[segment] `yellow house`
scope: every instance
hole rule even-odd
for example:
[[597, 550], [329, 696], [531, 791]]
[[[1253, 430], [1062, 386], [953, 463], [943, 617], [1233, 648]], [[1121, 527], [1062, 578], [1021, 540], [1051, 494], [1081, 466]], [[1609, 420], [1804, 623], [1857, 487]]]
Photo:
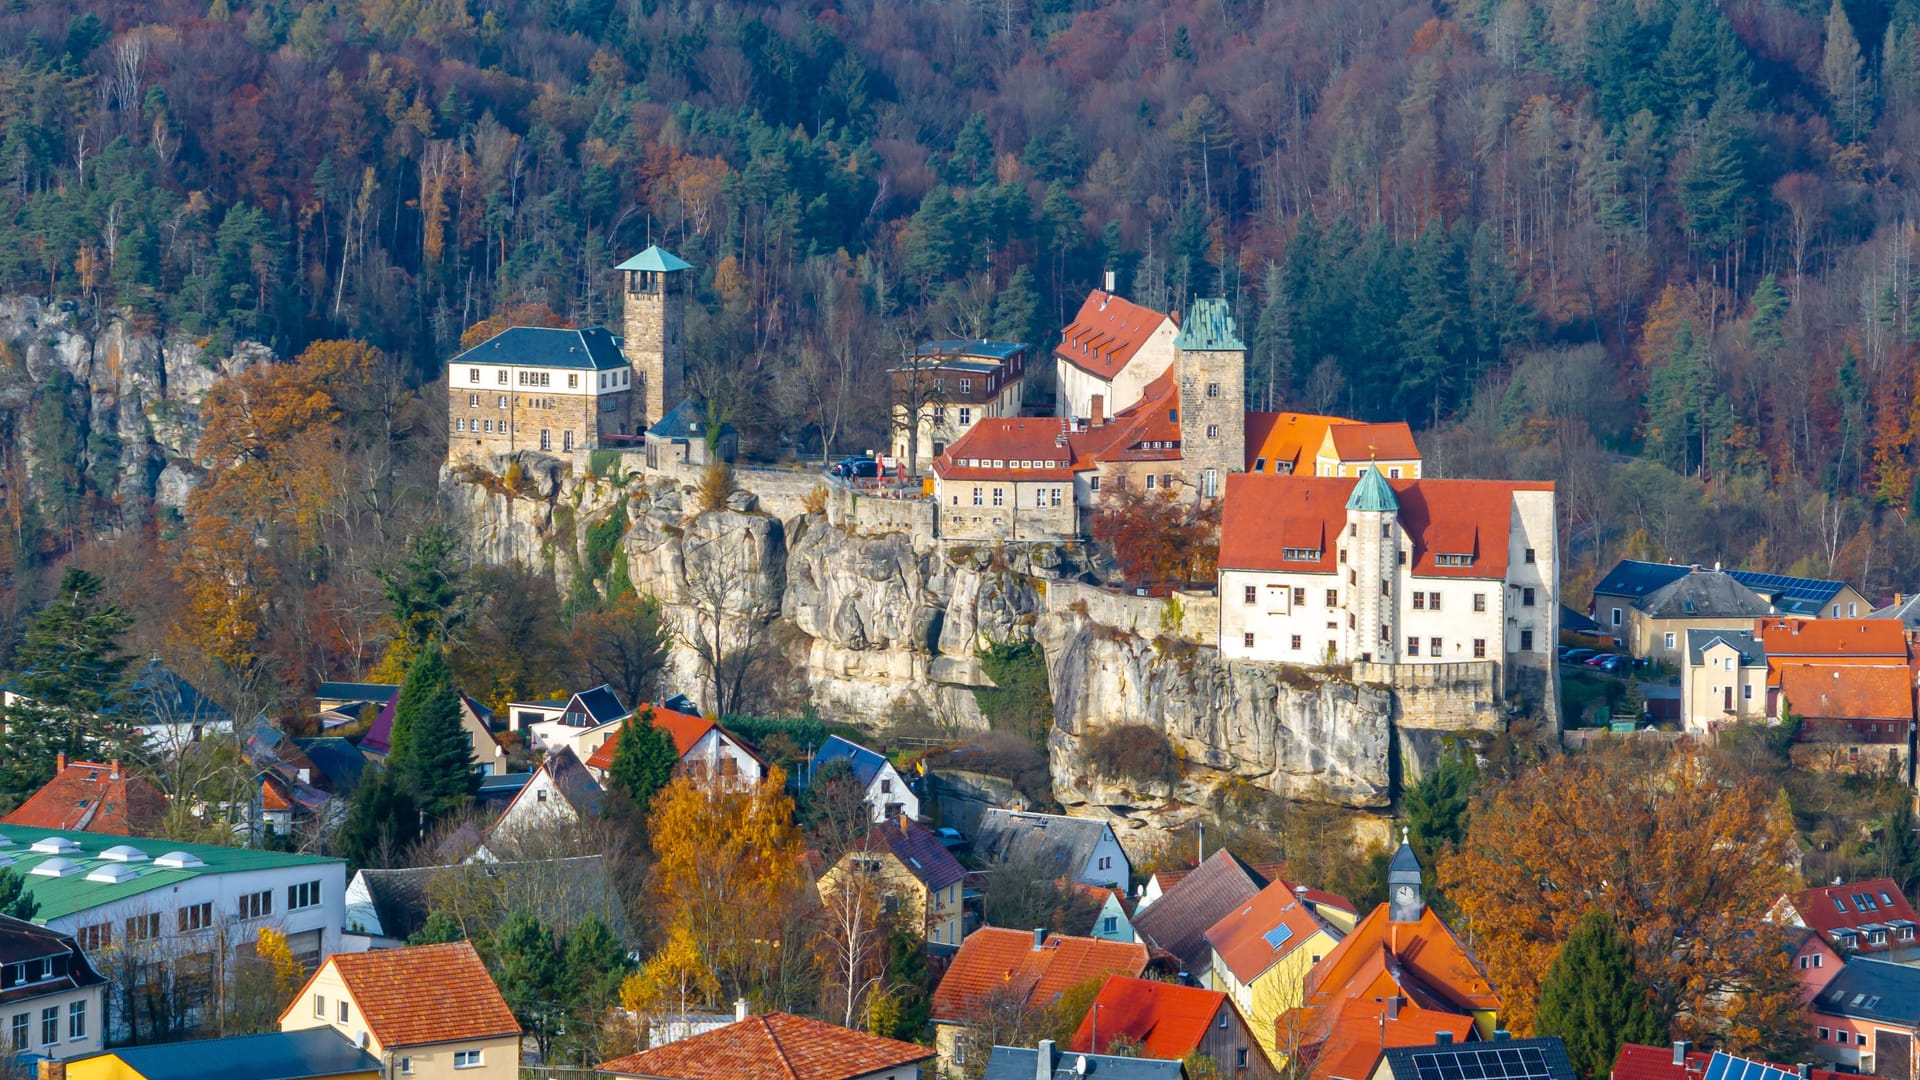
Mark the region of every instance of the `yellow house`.
[[1385, 423], [1329, 424], [1315, 454], [1313, 475], [1324, 477], [1357, 477], [1369, 464], [1378, 467], [1382, 474], [1391, 479], [1419, 479], [1421, 474], [1422, 459], [1409, 427], [1404, 421]]
[[1687, 732], [1707, 734], [1718, 724], [1745, 720], [1764, 720], [1767, 714], [1767, 679], [1770, 666], [1764, 646], [1751, 630], [1687, 629], [1682, 678], [1682, 721]]
[[959, 946], [963, 936], [962, 899], [965, 871], [932, 830], [902, 815], [898, 820], [875, 827], [859, 847], [846, 853], [819, 878], [818, 887], [823, 903], [831, 905], [849, 884], [851, 875], [860, 875], [873, 882], [888, 912], [902, 925], [916, 927], [929, 944]]
[[472, 946], [465, 942], [358, 953], [335, 953], [319, 968], [280, 1017], [282, 1032], [327, 1028], [368, 1049], [379, 1059], [384, 1075], [429, 1080], [514, 1080], [519, 1076], [521, 1028]]
[[121, 1048], [67, 1061], [44, 1063], [40, 1075], [51, 1080], [198, 1080], [205, 1077], [219, 1077], [223, 1080], [383, 1080], [381, 1060], [335, 1030], [317, 1029]]
[[1308, 972], [1339, 943], [1343, 931], [1317, 914], [1316, 908], [1290, 884], [1278, 879], [1215, 923], [1204, 935], [1212, 951], [1211, 988], [1227, 993], [1271, 1061], [1280, 1066], [1286, 1058], [1277, 1045], [1276, 1023], [1283, 1014], [1302, 1005], [1304, 981]]

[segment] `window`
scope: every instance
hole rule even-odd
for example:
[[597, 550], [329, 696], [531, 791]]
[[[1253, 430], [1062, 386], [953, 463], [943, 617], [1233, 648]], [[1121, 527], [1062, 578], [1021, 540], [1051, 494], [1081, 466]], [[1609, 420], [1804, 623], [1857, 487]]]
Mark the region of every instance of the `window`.
[[999, 507], [1004, 505], [1004, 489], [997, 487], [991, 489], [992, 506]]
[[1296, 606], [1303, 606], [1306, 602], [1306, 589], [1303, 587], [1296, 587], [1291, 590], [1292, 603]]
[[1243, 644], [1246, 649], [1253, 649], [1255, 645], [1255, 633], [1248, 632], [1243, 635]]
[[410, 1057], [401, 1057], [399, 1064], [399, 1070], [402, 1075], [413, 1075], [413, 1065]]
[[568, 388], [573, 389], [578, 389], [578, 374], [569, 374], [567, 384]]
[[1520, 651], [1533, 651], [1533, 632], [1530, 628], [1520, 631]]
[[10, 1042], [13, 1049], [23, 1051], [29, 1048], [29, 1032], [30, 1014], [22, 1012], [13, 1016], [11, 1021]]
[[1210, 439], [1217, 439], [1219, 436], [1219, 426], [1215, 424], [1211, 424], [1206, 426], [1206, 437]]
[[1290, 643], [1291, 650], [1298, 651], [1302, 648], [1302, 636], [1297, 634], [1291, 636]]
[[1429, 639], [1429, 651], [1428, 655], [1431, 657], [1439, 657], [1443, 654], [1442, 639], [1438, 637], [1433, 637]]
[[1216, 383], [1210, 383], [1206, 385], [1205, 395], [1209, 398], [1219, 398], [1221, 389], [1220, 384]]
[[1473, 611], [1477, 613], [1482, 613], [1486, 611], [1486, 593], [1475, 593], [1473, 596]]
[[75, 936], [84, 952], [95, 953], [111, 945], [112, 937], [110, 923], [102, 923], [79, 928]]
[[1034, 507], [1043, 509], [1046, 505], [1046, 493], [1045, 489], [1036, 487], [1034, 490], [1035, 500]]
[[1418, 656], [1420, 647], [1419, 637], [1410, 636], [1407, 640], [1406, 652], [1408, 656]]
[[1862, 1032], [1855, 1033], [1856, 1044], [1860, 1046], [1868, 1046], [1868, 1037], [1866, 1033]]
[[972, 409], [967, 407], [960, 407], [958, 410], [958, 422], [960, 426], [969, 426], [972, 421]]
[[507, 385], [509, 381], [508, 371], [502, 368], [497, 374], [496, 382], [500, 385]]
[[1411, 596], [1413, 610], [1424, 610], [1425, 606], [1425, 593], [1416, 590]]
[[1328, 589], [1326, 592], [1326, 605], [1330, 608], [1337, 607], [1339, 603], [1337, 589]]
[[466, 429], [466, 421], [464, 418], [456, 419], [456, 431], [464, 432]]
[[548, 800], [548, 789], [541, 788], [536, 791], [536, 801], [543, 803]]
[[1256, 605], [1258, 590], [1256, 586], [1250, 585], [1244, 587], [1243, 594], [1244, 604], [1249, 606]]
[[1319, 549], [1293, 548], [1283, 548], [1283, 561], [1292, 561], [1307, 562], [1318, 561], [1321, 553]]
[[[488, 419], [483, 421], [485, 433], [493, 433], [493, 421]], [[504, 421], [501, 426], [504, 433]]]
[[568, 451], [574, 450], [574, 434], [573, 430], [569, 429], [563, 432], [563, 450]]
[[1473, 558], [1471, 554], [1435, 554], [1435, 565], [1453, 567], [1467, 567], [1472, 565]]
[[1392, 597], [1390, 581], [1383, 580], [1381, 583], [1381, 595], [1384, 597]]
[[972, 381], [970, 377], [961, 377], [959, 380], [959, 393], [971, 393]]
[[[1812, 966], [1817, 969], [1823, 967], [1823, 955], [1815, 953], [1812, 957]], [[1911, 933], [1909, 930], [1909, 937]]]
[[1094, 493], [1098, 493], [1101, 489], [1101, 478], [1097, 475], [1090, 478], [1089, 483], [1089, 490]]
[[69, 1040], [81, 1040], [87, 1038], [87, 1023], [86, 1004], [84, 1000], [70, 1002], [68, 1020]]
[[1832, 607], [1832, 614], [1836, 619], [1840, 614], [1840, 605], [1836, 602]]
[[1824, 1026], [1817, 1028], [1818, 1038], [1822, 1041], [1829, 1041], [1831, 1036], [1830, 1029]]
[[454, 1069], [460, 1069], [477, 1068], [483, 1066], [483, 1051], [477, 1050], [457, 1050], [453, 1056]]
[[1117, 932], [1117, 916], [1108, 916], [1103, 919], [1103, 933], [1109, 934], [1113, 934]]
[[125, 941], [130, 944], [156, 939], [160, 934], [160, 917], [158, 913], [132, 916], [125, 920]]
[[58, 1006], [51, 1006], [43, 1009], [41, 1013], [41, 1044], [46, 1045], [51, 1045], [59, 1042], [60, 1012]]
[[1394, 479], [1401, 478], [1402, 474], [1402, 470], [1398, 467], [1391, 467], [1389, 470], [1389, 477]]
[[551, 449], [551, 434], [550, 429], [540, 429], [540, 450], [546, 451]]
[[1097, 864], [1097, 868], [1103, 870], [1110, 869], [1111, 865], [1111, 857], [1099, 857]]
[[1435, 611], [1441, 610], [1441, 594], [1437, 591], [1428, 593], [1428, 605], [1430, 610]]
[[338, 1002], [338, 1023], [345, 1024], [350, 1022], [350, 1004], [347, 1000], [343, 999]]
[[314, 998], [314, 1017], [325, 1020], [326, 1014], [326, 998], [322, 995], [316, 994]]
[[1357, 523], [1350, 523], [1349, 528], [1349, 537], [1357, 537]]
[[288, 910], [292, 911], [317, 906], [320, 902], [320, 882], [316, 880], [288, 887]]
[[1387, 539], [1391, 538], [1391, 525], [1383, 522], [1380, 527], [1380, 535], [1382, 539]]
[[1670, 650], [1675, 648], [1676, 635], [1673, 633], [1666, 633], [1664, 636], [1664, 647]]
[[1529, 607], [1535, 606], [1535, 589], [1531, 587], [1526, 587], [1522, 589], [1522, 606]]
[[1235, 1066], [1236, 1070], [1246, 1070], [1248, 1067], [1248, 1049], [1244, 1047], [1236, 1049], [1235, 1056], [1236, 1062]]
[[1347, 562], [1347, 550], [1344, 548], [1339, 549], [1338, 561], [1340, 565], [1345, 565]]
[[978, 486], [974, 486], [971, 491], [972, 501], [972, 505], [977, 506], [983, 505], [983, 489]]
[[1534, 548], [1529, 547], [1524, 550], [1524, 563], [1533, 565], [1536, 561], [1536, 553]]
[[1746, 684], [1742, 686], [1742, 696], [1743, 700], [1752, 700], [1752, 684]]
[[481, 380], [480, 368], [473, 367], [469, 369], [469, 383], [479, 383]]
[[1391, 643], [1391, 634], [1390, 627], [1384, 623], [1380, 625], [1379, 640], [1384, 644]]
[[1857, 603], [1851, 602], [1848, 605], [1848, 613], [1849, 617], [1853, 617], [1857, 615]]
[[247, 920], [262, 918], [272, 913], [272, 890], [267, 890], [244, 895], [239, 898], [238, 912], [240, 919]]
[[1477, 659], [1484, 659], [1486, 655], [1486, 640], [1483, 638], [1477, 638], [1473, 640], [1473, 656]]
[[507, 395], [499, 395], [497, 399], [497, 407], [503, 410], [508, 408], [509, 399]]

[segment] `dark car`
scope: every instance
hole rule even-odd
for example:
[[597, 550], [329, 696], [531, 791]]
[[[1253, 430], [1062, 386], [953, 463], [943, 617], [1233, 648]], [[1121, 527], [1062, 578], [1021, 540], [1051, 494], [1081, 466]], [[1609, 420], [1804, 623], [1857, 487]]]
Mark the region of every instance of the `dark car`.
[[1582, 662], [1585, 666], [1594, 667], [1600, 667], [1611, 660], [1617, 663], [1618, 659], [1614, 654], [1606, 654], [1602, 653], [1588, 658]]
[[1589, 661], [1588, 665], [1611, 674], [1617, 674], [1626, 666], [1620, 656], [1609, 654]]
[[1568, 650], [1560, 659], [1564, 664], [1582, 664], [1597, 654], [1597, 650], [1589, 648], [1577, 648]]
[[873, 478], [880, 476], [880, 464], [873, 459], [861, 457], [851, 457], [835, 463], [829, 471], [831, 475], [848, 478]]

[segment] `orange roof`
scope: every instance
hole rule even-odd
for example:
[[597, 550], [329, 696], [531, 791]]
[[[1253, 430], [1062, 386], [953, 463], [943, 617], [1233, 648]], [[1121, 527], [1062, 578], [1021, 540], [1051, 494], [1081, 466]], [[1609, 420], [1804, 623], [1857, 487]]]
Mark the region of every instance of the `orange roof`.
[[[1219, 563], [1221, 569], [1278, 570], [1301, 573], [1337, 573], [1336, 545], [1328, 541], [1346, 531], [1346, 504], [1358, 479], [1235, 473], [1227, 478]], [[1552, 483], [1474, 480], [1400, 479], [1387, 481], [1399, 504], [1398, 522], [1413, 545], [1409, 570], [1414, 577], [1503, 578], [1507, 572], [1513, 496], [1520, 491], [1553, 491]], [[1304, 547], [1320, 551], [1317, 561], [1283, 560], [1283, 549]], [[1472, 554], [1471, 566], [1439, 566], [1437, 554]]]
[[1149, 960], [1145, 946], [1084, 937], [1050, 936], [1036, 949], [1033, 932], [984, 926], [965, 938], [932, 997], [931, 1014], [934, 1020], [964, 1022], [975, 1016], [991, 995], [1008, 988], [1028, 1004], [1042, 1008], [1063, 991], [1090, 979], [1117, 974], [1140, 976]]
[[1904, 664], [1908, 658], [1905, 628], [1899, 620], [1877, 619], [1815, 620], [1770, 617], [1756, 621], [1756, 630], [1770, 660], [1800, 658], [1818, 658], [1837, 661], [1853, 658], [1880, 658]]
[[1054, 350], [1055, 355], [1088, 372], [1109, 381], [1125, 368], [1142, 346], [1171, 316], [1132, 303], [1111, 293], [1094, 290], [1089, 295], [1072, 322], [1062, 330], [1062, 340]]
[[1360, 426], [1360, 422], [1338, 417], [1304, 413], [1281, 412], [1277, 413], [1249, 412], [1246, 416], [1246, 469], [1252, 472], [1257, 461], [1266, 460], [1266, 472], [1280, 474], [1299, 471], [1303, 454], [1310, 459], [1324, 441], [1329, 427], [1348, 425]]
[[950, 446], [934, 464], [935, 475], [948, 480], [984, 479], [1046, 481], [1072, 481], [1075, 457], [1069, 420], [1049, 418], [992, 418], [979, 421]]
[[[1223, 992], [1125, 976], [1111, 976], [1104, 983], [1086, 1017], [1064, 1049], [1077, 1053], [1104, 1053], [1114, 1039], [1123, 1037], [1139, 1045], [1138, 1057], [1177, 1060], [1197, 1050], [1228, 999]], [[1098, 1036], [1105, 1041], [1094, 1046], [1094, 1010], [1098, 1009]]]
[[[650, 717], [653, 725], [666, 730], [673, 738], [677, 754], [683, 758], [717, 724], [712, 720], [644, 704], [634, 715]], [[589, 767], [603, 771], [611, 768], [618, 739], [617, 734], [601, 743], [585, 762]]]
[[[331, 966], [345, 984], [353, 1002], [375, 1039], [384, 1049], [521, 1035], [521, 1028], [470, 942], [452, 943], [331, 955], [320, 970]], [[305, 988], [280, 1016], [282, 1021], [307, 999]]]
[[1307, 975], [1305, 1001], [1308, 1009], [1330, 1005], [1386, 965], [1390, 975], [1413, 995], [1432, 994], [1433, 1006], [1448, 1006], [1463, 1011], [1499, 1009], [1499, 999], [1480, 965], [1431, 909], [1423, 908], [1418, 922], [1392, 923], [1387, 904], [1380, 904]]
[[932, 1048], [874, 1036], [815, 1020], [778, 1012], [753, 1017], [637, 1054], [601, 1063], [597, 1070], [615, 1075], [685, 1080], [843, 1080], [918, 1062], [934, 1056]]
[[1341, 461], [1355, 461], [1376, 459], [1393, 460], [1406, 460], [1417, 459], [1421, 456], [1407, 422], [1398, 421], [1384, 423], [1342, 424], [1329, 426], [1328, 432], [1333, 442], [1335, 452]]
[[1914, 720], [1914, 673], [1906, 666], [1862, 666], [1842, 664], [1802, 664], [1785, 664], [1780, 670], [1782, 693], [1794, 713], [1804, 718], [1882, 720]]
[[156, 785], [119, 767], [119, 763], [66, 762], [62, 755], [57, 773], [20, 806], [0, 820], [0, 824], [125, 836], [146, 836], [158, 828], [167, 813], [168, 800]]
[[263, 779], [261, 785], [261, 801], [263, 809], [271, 811], [289, 811], [294, 807], [286, 795], [283, 782], [276, 777], [269, 776]]
[[1313, 1080], [1364, 1080], [1371, 1076], [1386, 1048], [1434, 1045], [1439, 1032], [1449, 1032], [1456, 1042], [1464, 1042], [1474, 1026], [1472, 1017], [1435, 1011], [1408, 1004], [1401, 1007], [1396, 1018], [1383, 1021], [1384, 1003], [1370, 1002], [1343, 1011], [1317, 1049], [1309, 1076]]
[[1206, 940], [1241, 984], [1250, 983], [1318, 932], [1337, 933], [1321, 920], [1286, 881], [1276, 879], [1246, 902], [1217, 921], [1206, 933]]

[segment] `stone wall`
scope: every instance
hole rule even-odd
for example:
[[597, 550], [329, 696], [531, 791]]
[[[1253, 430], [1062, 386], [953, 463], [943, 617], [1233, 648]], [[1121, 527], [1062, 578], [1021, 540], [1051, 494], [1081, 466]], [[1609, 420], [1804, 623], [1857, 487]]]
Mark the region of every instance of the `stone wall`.
[[1505, 711], [1502, 703], [1499, 664], [1490, 660], [1439, 664], [1399, 664], [1355, 663], [1352, 667], [1354, 681], [1391, 686], [1396, 699], [1395, 722], [1400, 727], [1452, 731], [1494, 731], [1505, 727]]
[[1046, 592], [1047, 613], [1060, 617], [1073, 612], [1114, 631], [1148, 640], [1164, 636], [1198, 646], [1216, 648], [1219, 630], [1219, 600], [1212, 592], [1179, 590], [1166, 598], [1142, 596], [1078, 582], [1062, 582], [1051, 585]]
[[935, 538], [937, 510], [932, 500], [924, 497], [895, 498], [864, 493], [844, 483], [834, 483], [829, 487], [826, 511], [828, 521], [833, 527], [864, 534], [905, 533], [921, 544], [930, 544]]

